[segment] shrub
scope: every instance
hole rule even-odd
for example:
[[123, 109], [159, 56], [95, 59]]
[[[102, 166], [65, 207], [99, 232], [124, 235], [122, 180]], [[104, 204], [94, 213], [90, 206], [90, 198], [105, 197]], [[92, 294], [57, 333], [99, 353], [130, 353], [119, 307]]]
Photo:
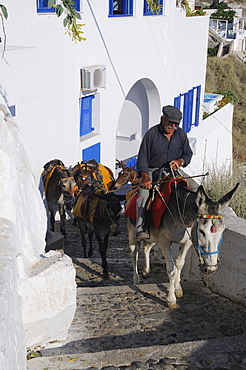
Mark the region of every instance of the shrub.
[[216, 165], [212, 165], [212, 166], [205, 169], [209, 172], [209, 176], [204, 177], [203, 184], [205, 190], [208, 196], [213, 200], [217, 201], [234, 187], [237, 182], [240, 182], [240, 185], [230, 202], [229, 205], [234, 211], [238, 217], [246, 219], [246, 176], [244, 172], [246, 173], [246, 168], [244, 169], [243, 166], [234, 165], [233, 168], [224, 166], [218, 169]]

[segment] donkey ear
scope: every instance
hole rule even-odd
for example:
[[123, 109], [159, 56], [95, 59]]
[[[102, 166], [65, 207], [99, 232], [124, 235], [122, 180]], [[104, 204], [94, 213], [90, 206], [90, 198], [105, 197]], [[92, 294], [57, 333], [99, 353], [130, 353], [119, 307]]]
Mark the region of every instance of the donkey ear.
[[225, 195], [218, 201], [220, 208], [221, 211], [229, 202], [237, 189], [239, 185], [239, 183], [237, 183], [233, 189]]
[[207, 203], [206, 201], [208, 198], [206, 194], [202, 185], [200, 185], [197, 190], [196, 195], [196, 204], [200, 212], [203, 213], [207, 207]]

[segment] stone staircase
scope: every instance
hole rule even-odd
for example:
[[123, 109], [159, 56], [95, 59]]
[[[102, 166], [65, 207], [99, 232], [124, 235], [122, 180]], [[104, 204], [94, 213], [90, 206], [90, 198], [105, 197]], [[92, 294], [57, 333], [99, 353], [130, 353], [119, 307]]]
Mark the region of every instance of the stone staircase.
[[[244, 307], [212, 292], [201, 283], [194, 283], [187, 281], [183, 281], [184, 296], [178, 300], [178, 307], [172, 311], [167, 308], [166, 300], [168, 283], [164, 260], [156, 257], [159, 250], [152, 249], [151, 254], [151, 275], [137, 286], [132, 285], [132, 269], [124, 224], [120, 237], [110, 238], [110, 245], [108, 250], [109, 278], [108, 282], [103, 282], [102, 277], [101, 260], [95, 243], [93, 257], [89, 259], [76, 257], [80, 241], [77, 228], [68, 229], [68, 236], [64, 241], [65, 252], [71, 256], [76, 270], [77, 296], [77, 307], [74, 319], [70, 328], [66, 341], [51, 343], [45, 348], [39, 350], [40, 357], [33, 358], [27, 361], [27, 370], [34, 370], [105, 369], [109, 370], [124, 369], [163, 369], [167, 370], [176, 369], [229, 369], [240, 370], [246, 369], [246, 311]], [[143, 268], [143, 255], [139, 250], [139, 269]]]

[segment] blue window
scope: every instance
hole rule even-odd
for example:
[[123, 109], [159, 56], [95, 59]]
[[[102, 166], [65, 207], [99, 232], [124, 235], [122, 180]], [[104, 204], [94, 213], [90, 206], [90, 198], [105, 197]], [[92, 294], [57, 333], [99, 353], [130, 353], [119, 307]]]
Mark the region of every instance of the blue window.
[[80, 136], [86, 135], [87, 134], [93, 131], [94, 129], [92, 126], [92, 118], [93, 120], [92, 113], [92, 100], [94, 99], [94, 95], [89, 95], [91, 96], [85, 97], [80, 99]]
[[182, 111], [183, 116], [182, 123], [182, 127], [187, 133], [190, 132], [192, 126], [198, 126], [199, 123], [200, 107], [201, 85], [198, 86], [193, 88], [189, 90], [189, 91], [174, 98], [174, 106], [178, 108]]
[[87, 148], [82, 150], [82, 160], [89, 161], [87, 160], [95, 159], [99, 164], [100, 162], [100, 143], [98, 143], [96, 144], [91, 146]]
[[[47, 13], [54, 12], [56, 11], [54, 7], [48, 7], [48, 0], [37, 0], [37, 12], [40, 13]], [[74, 0], [76, 10], [79, 11], [80, 11], [80, 0]], [[57, 1], [53, 2], [56, 3], [56, 2]]]
[[[146, 0], [144, 0], [144, 9], [143, 13], [145, 16], [148, 15], [153, 15], [153, 13], [150, 8]], [[163, 0], [156, 0], [161, 7], [160, 12], [159, 10], [158, 15], [162, 15], [163, 13]]]
[[133, 14], [133, 0], [109, 0], [109, 16], [132, 16]]

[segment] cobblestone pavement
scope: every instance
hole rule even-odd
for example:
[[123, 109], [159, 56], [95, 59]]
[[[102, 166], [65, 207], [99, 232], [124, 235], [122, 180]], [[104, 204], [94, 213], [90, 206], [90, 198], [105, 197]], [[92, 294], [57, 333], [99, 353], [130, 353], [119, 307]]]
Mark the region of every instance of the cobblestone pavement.
[[[167, 279], [164, 260], [155, 261], [151, 254], [151, 275], [137, 286], [132, 285], [132, 268], [130, 260], [127, 234], [124, 216], [121, 221], [121, 233], [119, 237], [110, 237], [108, 250], [109, 278], [107, 282], [103, 282], [100, 256], [95, 242], [93, 258], [87, 259], [81, 258], [80, 239], [77, 227], [73, 226], [71, 220], [67, 221], [68, 227], [68, 236], [65, 242], [64, 252], [72, 258], [76, 269], [77, 295], [77, 310], [66, 341], [62, 346], [45, 349], [41, 351], [42, 357], [28, 362], [28, 370], [46, 369], [105, 369], [109, 370], [120, 369], [206, 369], [231, 369], [235, 370], [246, 369], [246, 308], [225, 298], [213, 293], [201, 284], [196, 284], [183, 281], [184, 296], [178, 300], [178, 307], [173, 310], [169, 310], [166, 303], [167, 287]], [[140, 252], [140, 269], [143, 262]]]

